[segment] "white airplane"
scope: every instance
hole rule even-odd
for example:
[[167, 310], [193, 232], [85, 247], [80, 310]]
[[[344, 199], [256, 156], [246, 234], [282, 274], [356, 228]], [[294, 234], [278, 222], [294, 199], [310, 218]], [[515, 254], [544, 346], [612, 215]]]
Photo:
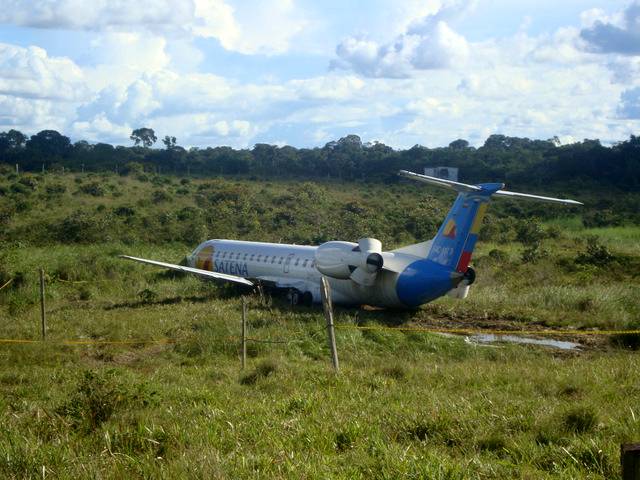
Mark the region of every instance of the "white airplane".
[[401, 308], [414, 308], [447, 294], [457, 298], [465, 298], [475, 278], [475, 272], [469, 265], [486, 209], [492, 196], [531, 199], [571, 205], [583, 205], [576, 201], [505, 191], [502, 183], [490, 183], [471, 185], [400, 170], [399, 175], [426, 183], [457, 190], [458, 196], [435, 237], [431, 240], [389, 251], [383, 251], [380, 240], [364, 237], [356, 243], [344, 241], [330, 241], [317, 246], [306, 246], [230, 240], [208, 240], [199, 245], [187, 259], [187, 266], [128, 256], [121, 257], [131, 260], [214, 279], [252, 286], [261, 284], [268, 288], [287, 289], [292, 302], [308, 304], [320, 302], [320, 282], [323, 275], [329, 280], [333, 303], [352, 306], [361, 305]]

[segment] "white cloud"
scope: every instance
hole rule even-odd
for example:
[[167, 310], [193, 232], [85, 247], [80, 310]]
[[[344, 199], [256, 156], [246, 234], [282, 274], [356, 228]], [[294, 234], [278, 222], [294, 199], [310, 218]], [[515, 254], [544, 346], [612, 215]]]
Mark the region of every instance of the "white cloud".
[[13, 0], [0, 0], [0, 22], [32, 27], [95, 30], [100, 30], [110, 27], [119, 27], [145, 25], [154, 28], [165, 26], [182, 24], [193, 17], [193, 5], [189, 2], [166, 0], [139, 0], [135, 2], [131, 2], [124, 0], [95, 0], [88, 2], [81, 0], [33, 0], [29, 1]]
[[[225, 49], [245, 54], [280, 54], [289, 50], [293, 38], [302, 32], [310, 23], [302, 9], [298, 8], [293, 0], [241, 0], [233, 5], [224, 0], [140, 0], [133, 2], [122, 0], [96, 0], [89, 2], [78, 0], [32, 0], [28, 1], [0, 0], [0, 23], [39, 28], [83, 30], [102, 32], [116, 32], [132, 35], [170, 35], [181, 39], [197, 37], [217, 39]], [[123, 47], [127, 46], [127, 38], [123, 36]], [[128, 51], [125, 47], [121, 52], [126, 55]]]
[[451, 29], [446, 20], [468, 8], [469, 2], [442, 5], [435, 13], [431, 13], [409, 25], [405, 31], [391, 42], [381, 45], [370, 39], [354, 37], [347, 38], [336, 47], [337, 59], [332, 62], [332, 68], [351, 69], [367, 77], [408, 78], [417, 70], [429, 70], [463, 66], [469, 55], [469, 45], [465, 38]]
[[640, 119], [640, 87], [636, 87], [622, 92], [618, 112], [621, 117], [631, 119]]
[[80, 138], [92, 142], [115, 143], [122, 143], [127, 141], [132, 130], [128, 124], [122, 125], [115, 124], [108, 119], [104, 113], [96, 115], [93, 119], [86, 121], [78, 121], [71, 124], [69, 133], [76, 138]]
[[592, 21], [592, 25], [581, 30], [580, 34], [581, 38], [585, 40], [587, 49], [592, 52], [605, 54], [614, 53], [625, 55], [640, 55], [640, 1], [636, 0], [627, 7], [621, 17], [607, 18], [598, 17], [599, 12], [593, 10], [586, 14], [586, 22]]
[[225, 49], [246, 54], [280, 54], [289, 50], [292, 38], [301, 33], [308, 24], [308, 21], [292, 0], [246, 0], [239, 2], [233, 7], [221, 0], [196, 0], [196, 13], [193, 31], [197, 36], [217, 38]]
[[44, 49], [34, 46], [25, 48], [7, 44], [0, 44], [0, 93], [17, 97], [63, 100], [67, 101], [80, 98], [87, 93], [83, 88], [83, 72], [76, 64], [67, 58], [49, 57]]

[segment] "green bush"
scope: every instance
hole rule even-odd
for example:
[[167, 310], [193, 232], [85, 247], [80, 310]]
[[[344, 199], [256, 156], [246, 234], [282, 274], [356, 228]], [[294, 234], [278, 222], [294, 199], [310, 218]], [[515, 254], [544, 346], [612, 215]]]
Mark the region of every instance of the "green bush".
[[81, 192], [95, 197], [99, 197], [104, 196], [105, 190], [101, 184], [97, 182], [91, 182], [80, 187]]
[[575, 261], [579, 264], [600, 266], [601, 267], [609, 264], [616, 259], [615, 257], [605, 245], [601, 244], [597, 236], [588, 236], [586, 240], [586, 249], [578, 254]]
[[115, 370], [108, 370], [103, 372], [97, 371], [85, 371], [76, 389], [68, 400], [56, 409], [57, 413], [72, 420], [76, 426], [82, 427], [89, 431], [93, 431], [119, 411], [145, 407], [155, 402], [156, 392], [151, 390], [144, 384], [128, 385], [121, 379], [119, 373]]

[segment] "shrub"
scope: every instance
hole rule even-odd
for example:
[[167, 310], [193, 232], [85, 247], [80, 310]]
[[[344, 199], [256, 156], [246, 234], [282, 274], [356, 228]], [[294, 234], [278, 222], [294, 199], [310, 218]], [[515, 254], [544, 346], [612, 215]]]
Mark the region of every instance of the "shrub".
[[155, 204], [168, 201], [172, 198], [171, 197], [168, 193], [163, 190], [155, 190], [152, 194], [152, 200]]
[[30, 175], [26, 175], [21, 178], [18, 182], [18, 183], [27, 187], [31, 190], [35, 190], [38, 184], [38, 182], [36, 178]]
[[527, 221], [519, 221], [516, 227], [516, 240], [527, 246], [535, 246], [540, 244], [540, 243], [546, 236], [541, 224], [537, 220]]
[[158, 298], [158, 294], [154, 291], [148, 288], [143, 290], [138, 293], [138, 296], [143, 303], [150, 303], [154, 301]]
[[97, 197], [104, 196], [105, 191], [101, 184], [97, 182], [91, 182], [80, 187], [81, 192], [89, 195]]
[[67, 187], [65, 185], [56, 183], [57, 184], [52, 184], [48, 185], [45, 187], [46, 193], [50, 196], [55, 196], [63, 194], [67, 191]]
[[136, 212], [134, 208], [129, 206], [120, 206], [114, 210], [115, 215], [123, 217], [129, 217], [134, 216]]
[[545, 249], [541, 248], [539, 243], [538, 243], [528, 245], [522, 252], [521, 255], [521, 259], [523, 263], [535, 263], [548, 255], [548, 253]]
[[601, 267], [610, 264], [616, 257], [611, 253], [607, 247], [601, 244], [597, 236], [588, 236], [586, 240], [586, 249], [578, 254], [575, 261], [579, 264], [583, 264], [599, 266]]
[[496, 261], [497, 262], [505, 262], [509, 260], [509, 258], [508, 253], [502, 250], [498, 249], [492, 249], [489, 253], [488, 255], [491, 259]]
[[103, 218], [92, 215], [82, 211], [76, 211], [71, 214], [62, 220], [60, 224], [54, 227], [56, 240], [63, 242], [82, 242], [89, 243], [104, 240], [107, 227], [106, 223]]
[[609, 210], [596, 210], [598, 211], [587, 212], [583, 215], [583, 219], [582, 221], [585, 228], [598, 228], [622, 225], [624, 217]]
[[113, 414], [122, 409], [128, 410], [132, 407], [145, 407], [154, 402], [156, 392], [149, 390], [143, 383], [131, 388], [118, 379], [119, 375], [115, 370], [109, 370], [105, 372], [85, 371], [76, 389], [67, 402], [56, 409], [57, 414], [70, 418], [78, 426], [82, 426], [91, 432], [103, 423], [109, 420]]

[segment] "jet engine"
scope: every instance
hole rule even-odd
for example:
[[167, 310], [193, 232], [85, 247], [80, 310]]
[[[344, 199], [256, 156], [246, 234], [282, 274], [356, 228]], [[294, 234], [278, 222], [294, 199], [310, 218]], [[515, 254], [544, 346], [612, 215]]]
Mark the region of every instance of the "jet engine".
[[476, 276], [475, 270], [469, 266], [466, 272], [465, 272], [463, 277], [457, 287], [449, 291], [448, 294], [450, 296], [457, 299], [464, 299], [468, 296], [470, 285], [474, 283]]
[[370, 286], [374, 284], [377, 274], [383, 269], [397, 271], [394, 267], [394, 254], [389, 252], [382, 252], [382, 246], [379, 240], [372, 238], [362, 238], [357, 243], [341, 241], [332, 241], [324, 243], [317, 248], [315, 255], [316, 267], [323, 274], [333, 278], [342, 279], [350, 279], [361, 285]]

